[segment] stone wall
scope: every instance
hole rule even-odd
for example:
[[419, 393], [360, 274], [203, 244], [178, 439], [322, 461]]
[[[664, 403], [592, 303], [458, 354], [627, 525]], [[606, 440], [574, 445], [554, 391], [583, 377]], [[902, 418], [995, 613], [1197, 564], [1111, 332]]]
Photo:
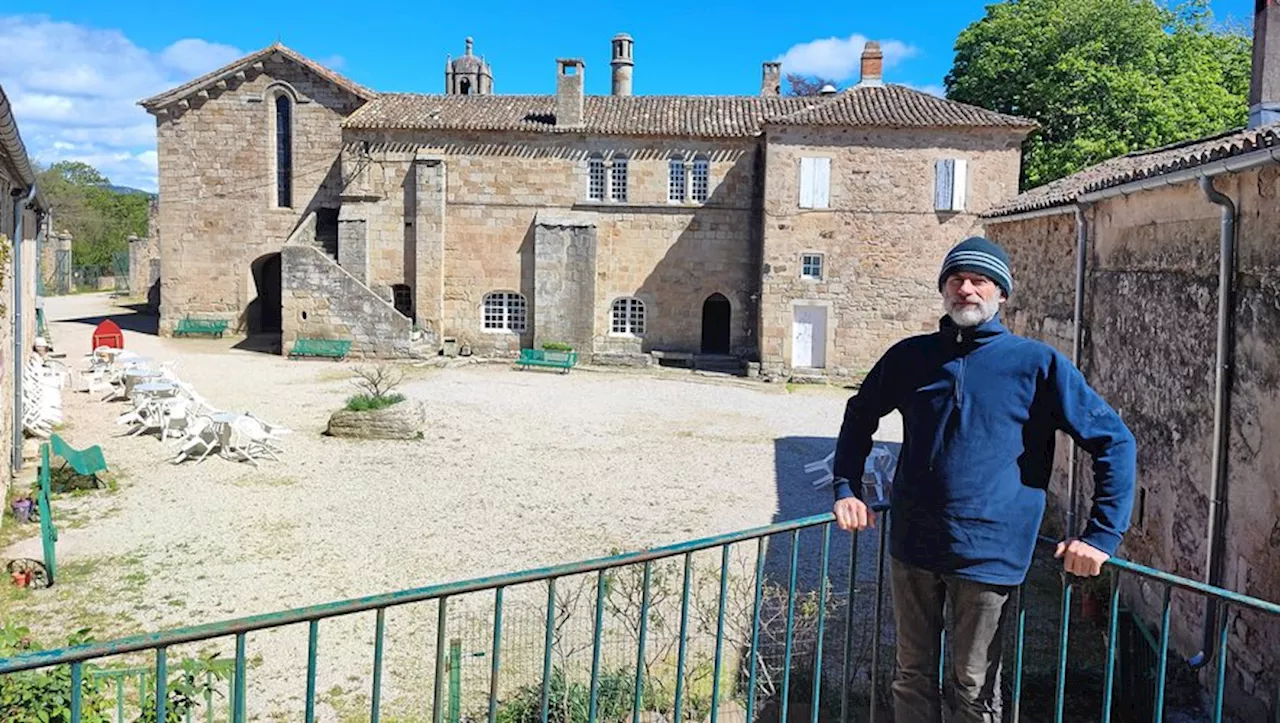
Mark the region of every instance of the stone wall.
[[[1212, 455], [1219, 213], [1192, 183], [1104, 201], [1089, 211], [1091, 228], [1087, 259], [1084, 370], [1091, 383], [1121, 414], [1138, 439], [1139, 491], [1130, 530], [1119, 552], [1124, 557], [1195, 579], [1205, 578]], [[1230, 397], [1227, 510], [1224, 587], [1268, 600], [1280, 600], [1280, 455], [1264, 441], [1280, 433], [1280, 278], [1280, 170], [1273, 167], [1219, 178], [1216, 185], [1238, 204], [1237, 298], [1234, 310], [1234, 375]], [[1026, 269], [1036, 268], [1035, 280], [1016, 291], [1015, 326], [1046, 338], [1070, 316], [1067, 294], [1072, 290], [1074, 226], [1070, 215], [1012, 223], [988, 222], [987, 233], [1012, 251], [1016, 282], [1032, 276]], [[1280, 680], [1272, 651], [1280, 650], [1280, 628], [1251, 615], [1232, 613], [1228, 705], [1244, 720], [1264, 720]], [[1175, 596], [1172, 647], [1187, 657], [1199, 651], [1203, 606], [1193, 596]], [[1130, 605], [1157, 624], [1162, 591], [1155, 585], [1131, 584], [1125, 589]], [[1081, 455], [1082, 506], [1087, 512], [1091, 488], [1087, 455]], [[1060, 467], [1054, 484], [1065, 479]]]
[[593, 311], [597, 270], [597, 229], [590, 218], [582, 214], [571, 217], [540, 213], [536, 221], [534, 244], [535, 248], [534, 340], [534, 346], [539, 347], [548, 342], [569, 343], [577, 349], [591, 349], [595, 334]]
[[[4, 450], [10, 450], [14, 423], [20, 423], [21, 410], [14, 403], [15, 364], [14, 353], [14, 334], [19, 325], [15, 320], [14, 290], [17, 283], [13, 278], [13, 255], [15, 251], [22, 254], [23, 278], [20, 283], [22, 299], [21, 346], [21, 358], [17, 360], [17, 369], [26, 363], [32, 354], [36, 325], [36, 280], [38, 276], [38, 258], [35, 240], [37, 219], [34, 212], [25, 211], [23, 218], [25, 238], [16, 250], [14, 242], [15, 224], [11, 191], [15, 185], [0, 172], [0, 207], [0, 245], [5, 250], [0, 256], [3, 262], [0, 266], [0, 393], [0, 436]], [[0, 462], [0, 490], [6, 489], [12, 480], [11, 454], [6, 454], [4, 460]], [[62, 339], [61, 348], [66, 350], [71, 342]]]
[[128, 238], [129, 254], [129, 283], [131, 296], [144, 298], [151, 309], [158, 309], [160, 274], [160, 264], [158, 239], [147, 237], [140, 238], [132, 235]]
[[[157, 120], [160, 206], [158, 216], [160, 255], [166, 260], [161, 286], [161, 334], [168, 334], [179, 319], [188, 314], [228, 319], [239, 332], [251, 329], [258, 322], [249, 315], [250, 304], [259, 294], [250, 265], [277, 251], [300, 221], [317, 208], [338, 206], [338, 158], [341, 146], [340, 122], [363, 103], [325, 80], [286, 60], [267, 60], [261, 72], [250, 70], [242, 82], [230, 82], [226, 90], [211, 90], [208, 100], [191, 99], [189, 109]], [[293, 208], [276, 208], [275, 181], [274, 97], [280, 91], [294, 96]]]
[[316, 247], [308, 245], [286, 245], [281, 252], [283, 288], [283, 352], [287, 353], [298, 338], [345, 339], [352, 341], [351, 356], [390, 358], [408, 356], [411, 351], [412, 323]]
[[[535, 217], [541, 212], [577, 211], [592, 217], [598, 230], [597, 269], [592, 309], [595, 349], [699, 351], [702, 301], [716, 291], [728, 297], [734, 309], [732, 341], [735, 350], [750, 351], [755, 341], [752, 289], [758, 286], [752, 247], [755, 156], [753, 140], [713, 142], [651, 139], [606, 139], [566, 134], [557, 136], [464, 134], [352, 133], [342, 162], [352, 180], [343, 192], [342, 219], [366, 219], [372, 289], [402, 283], [413, 285], [418, 325], [468, 345], [478, 353], [509, 353], [532, 343], [532, 325], [524, 335], [481, 330], [482, 298], [491, 291], [518, 291], [532, 304], [535, 293]], [[710, 197], [706, 203], [668, 203], [668, 160], [674, 152], [707, 154], [710, 159]], [[594, 152], [629, 156], [627, 203], [587, 201], [587, 155]], [[610, 335], [610, 310], [615, 299], [632, 296], [646, 301], [647, 333], [640, 339]], [[414, 217], [417, 230], [404, 221]]]
[[[998, 130], [957, 130], [771, 129], [767, 135], [760, 339], [762, 368], [768, 373], [784, 373], [791, 367], [793, 307], [798, 305], [827, 307], [826, 374], [852, 377], [866, 372], [889, 346], [906, 336], [934, 329], [942, 312], [935, 277], [948, 248], [981, 228], [975, 214], [1017, 193], [1021, 135]], [[965, 212], [936, 212], [934, 201], [934, 162], [950, 157], [967, 160], [969, 182]], [[829, 209], [799, 208], [800, 158], [808, 156], [830, 158]], [[824, 276], [819, 282], [801, 278], [801, 254], [821, 254]]]

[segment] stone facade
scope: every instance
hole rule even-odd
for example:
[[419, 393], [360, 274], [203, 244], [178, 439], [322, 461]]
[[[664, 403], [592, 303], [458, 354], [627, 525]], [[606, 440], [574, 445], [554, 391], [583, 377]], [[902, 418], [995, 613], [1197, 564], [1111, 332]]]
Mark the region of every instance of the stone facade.
[[[785, 372], [794, 365], [793, 326], [798, 306], [824, 310], [826, 336], [820, 344], [826, 367], [838, 377], [864, 374], [887, 348], [905, 336], [935, 329], [942, 313], [936, 275], [948, 248], [981, 228], [976, 213], [1016, 194], [1020, 160], [1020, 136], [1003, 131], [945, 131], [784, 128], [768, 132], [764, 202], [764, 249], [761, 312], [761, 363], [766, 371]], [[967, 160], [969, 190], [963, 212], [934, 210], [936, 161], [953, 158]], [[798, 204], [802, 157], [831, 159], [828, 208], [803, 208]], [[821, 260], [820, 279], [802, 276], [802, 255], [817, 255]]]
[[[1131, 526], [1119, 554], [1125, 558], [1195, 579], [1205, 579], [1213, 432], [1219, 233], [1219, 211], [1192, 182], [1099, 202], [1086, 212], [1090, 225], [1086, 262], [1084, 338], [1081, 366], [1091, 383], [1119, 411], [1138, 439], [1139, 490]], [[1280, 165], [1219, 177], [1215, 185], [1238, 205], [1238, 241], [1230, 405], [1223, 587], [1267, 600], [1280, 600], [1280, 456], [1264, 442], [1280, 431], [1280, 282], [1275, 273], [1280, 264]], [[1046, 341], [1069, 353], [1072, 336], [1076, 231], [1072, 213], [1018, 221], [987, 220], [986, 232], [1009, 249], [1018, 285], [1005, 312], [1014, 330]], [[1227, 706], [1244, 720], [1270, 720], [1280, 679], [1273, 652], [1280, 649], [1280, 628], [1252, 614], [1232, 612]], [[1184, 596], [1174, 606], [1172, 645], [1184, 657], [1200, 651], [1203, 607], [1196, 596]], [[1130, 580], [1125, 597], [1148, 620], [1158, 622], [1162, 590]], [[1061, 510], [1067, 453], [1061, 440], [1052, 498]], [[1082, 509], [1092, 493], [1087, 454], [1079, 455]]]
[[[367, 93], [284, 48], [274, 47], [143, 103], [157, 116], [160, 165], [161, 333], [186, 313], [229, 318], [240, 332], [274, 328], [260, 319], [279, 301], [260, 292], [285, 241], [323, 249], [333, 262], [324, 285], [357, 290], [360, 306], [393, 309], [414, 337], [373, 345], [382, 351], [412, 343], [427, 353], [456, 345], [482, 355], [515, 355], [519, 349], [552, 341], [571, 342], [585, 359], [642, 362], [655, 353], [723, 355], [761, 363], [771, 375], [791, 372], [794, 307], [815, 306], [829, 310], [816, 373], [856, 376], [892, 342], [936, 323], [937, 292], [930, 279], [947, 248], [977, 228], [973, 212], [1014, 193], [1025, 121], [874, 82], [868, 90], [817, 100], [778, 97], [775, 87], [760, 98], [635, 97], [621, 81], [613, 97], [582, 96], [584, 64], [578, 59], [557, 60], [556, 95], [547, 97], [494, 96], [477, 76], [464, 94], [457, 82], [460, 65], [480, 67], [472, 52], [450, 63], [445, 96]], [[274, 94], [295, 97], [294, 206], [276, 209]], [[797, 212], [797, 158], [817, 153], [833, 161], [828, 211]], [[946, 157], [968, 160], [968, 204], [961, 212], [936, 213], [933, 207], [935, 164]], [[797, 278], [801, 252], [822, 254], [830, 273], [816, 284]], [[611, 44], [617, 72], [633, 72], [631, 38], [619, 35]], [[285, 307], [279, 321], [286, 341], [316, 330]], [[785, 119], [796, 112], [817, 115], [798, 126]], [[281, 298], [295, 300], [286, 273]], [[819, 118], [829, 103], [841, 118]], [[764, 117], [779, 117], [783, 125], [769, 129]]]
[[[361, 105], [361, 99], [297, 63], [275, 53], [201, 96], [183, 100], [156, 118], [160, 205], [158, 215], [159, 248], [164, 262], [161, 280], [160, 333], [169, 334], [179, 319], [189, 314], [230, 320], [232, 330], [246, 333], [273, 326], [273, 315], [260, 317], [255, 299], [265, 295], [279, 308], [278, 280], [254, 272], [279, 267], [272, 258], [303, 219], [320, 208], [338, 208], [338, 157], [341, 146], [340, 121]], [[282, 94], [290, 99], [292, 114], [292, 206], [277, 206], [275, 136], [276, 98]]]

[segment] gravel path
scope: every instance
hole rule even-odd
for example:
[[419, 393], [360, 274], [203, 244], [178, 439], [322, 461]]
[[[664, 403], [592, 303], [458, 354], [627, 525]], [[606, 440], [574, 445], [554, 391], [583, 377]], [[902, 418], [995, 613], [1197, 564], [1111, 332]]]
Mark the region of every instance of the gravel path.
[[[48, 299], [46, 312], [55, 344], [75, 364], [88, 348], [92, 325], [108, 313], [126, 328], [126, 347], [158, 360], [179, 359], [178, 373], [223, 410], [248, 411], [293, 429], [281, 462], [264, 461], [258, 469], [217, 458], [176, 466], [166, 462], [171, 450], [152, 436], [124, 438], [114, 420], [125, 404], [102, 402], [86, 393], [65, 391], [68, 440], [77, 447], [99, 442], [120, 480], [118, 490], [59, 501], [61, 585], [17, 600], [15, 608], [39, 614], [43, 639], [52, 641], [76, 624], [91, 622], [99, 637], [210, 621], [580, 559], [732, 531], [829, 510], [829, 492], [813, 490], [802, 466], [830, 451], [848, 393], [710, 379], [681, 372], [627, 373], [580, 370], [566, 376], [477, 364], [445, 369], [410, 369], [401, 392], [426, 404], [425, 440], [412, 442], [351, 441], [322, 437], [328, 416], [351, 392], [349, 364], [298, 362], [234, 348], [236, 340], [170, 340], [134, 330], [150, 321], [95, 295]], [[296, 707], [305, 677], [306, 628], [250, 635], [250, 656], [262, 656], [250, 674], [251, 712], [266, 716]], [[373, 625], [371, 614], [322, 626], [320, 690], [332, 693], [317, 713], [332, 720], [340, 693], [367, 690]], [[430, 680], [435, 604], [424, 604], [388, 613], [388, 683]], [[18, 542], [4, 556], [35, 556], [39, 539]], [[882, 439], [899, 440], [896, 418], [881, 426]], [[844, 550], [849, 538], [837, 532], [832, 546]], [[526, 596], [531, 605], [543, 595], [541, 586]], [[489, 595], [459, 607], [490, 605]], [[780, 562], [770, 550], [771, 575]]]

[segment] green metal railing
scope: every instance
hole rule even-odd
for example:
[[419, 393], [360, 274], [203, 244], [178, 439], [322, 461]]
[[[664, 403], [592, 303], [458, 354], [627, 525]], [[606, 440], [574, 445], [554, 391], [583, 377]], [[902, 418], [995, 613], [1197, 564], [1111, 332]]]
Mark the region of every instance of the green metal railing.
[[[593, 574], [596, 578], [587, 722], [604, 721], [601, 694], [604, 615], [613, 573], [640, 565], [642, 578], [629, 715], [632, 723], [640, 723], [647, 683], [646, 646], [651, 640], [652, 583], [660, 562], [682, 563], [673, 721], [685, 721], [688, 703], [687, 677], [692, 567], [694, 553], [718, 550], [720, 562], [709, 721], [718, 723], [720, 704], [727, 694], [722, 675], [734, 662], [726, 658], [726, 625], [731, 547], [756, 543], [749, 641], [737, 678], [745, 686], [745, 719], [754, 722], [766, 702], [777, 706], [778, 720], [789, 721], [797, 650], [797, 594], [801, 581], [801, 531], [811, 530], [819, 535], [814, 649], [808, 698], [810, 721], [818, 723], [824, 701], [824, 648], [829, 627], [827, 582], [831, 576], [833, 516], [825, 514], [652, 549], [579, 562], [431, 586], [48, 651], [35, 651], [0, 660], [0, 677], [57, 666], [70, 666], [70, 722], [81, 721], [85, 674], [100, 675], [87, 667], [90, 661], [142, 652], [154, 655], [154, 666], [148, 666], [157, 721], [167, 720], [169, 651], [177, 646], [234, 636], [235, 651], [230, 673], [230, 723], [246, 721], [249, 633], [307, 624], [307, 659], [304, 690], [305, 721], [316, 720], [318, 664], [322, 622], [370, 611], [375, 612], [368, 718], [375, 723], [381, 718], [388, 610], [426, 601], [437, 602], [430, 721], [460, 720], [462, 649], [449, 637], [450, 602], [472, 592], [492, 594], [492, 625], [486, 713], [488, 723], [498, 721], [506, 594], [522, 585], [545, 583], [546, 614], [538, 718], [544, 723], [551, 719], [553, 629], [557, 620], [557, 584], [572, 577]], [[1100, 720], [1111, 721], [1115, 694], [1120, 578], [1129, 574], [1159, 585], [1164, 589], [1153, 721], [1163, 720], [1170, 631], [1171, 592], [1177, 589], [1219, 601], [1219, 642], [1212, 710], [1213, 721], [1222, 721], [1228, 650], [1227, 609], [1251, 610], [1278, 619], [1280, 605], [1204, 584], [1124, 560], [1112, 559], [1106, 566], [1111, 577], [1110, 615]], [[766, 568], [785, 564], [786, 596], [781, 684], [775, 701], [763, 701], [759, 688]], [[849, 691], [853, 676], [855, 595], [858, 589], [859, 534], [850, 535], [840, 665], [838, 714], [842, 723], [861, 715]], [[885, 547], [889, 516], [883, 513], [876, 533], [874, 623], [871, 648], [869, 721], [884, 713], [875, 701], [884, 681], [880, 652], [885, 606]], [[1078, 582], [1067, 578], [1062, 593], [1053, 720], [1063, 721], [1072, 595]], [[1016, 609], [1011, 720], [1018, 721], [1021, 714], [1027, 607], [1020, 592]], [[790, 543], [767, 564], [766, 540], [780, 535]]]

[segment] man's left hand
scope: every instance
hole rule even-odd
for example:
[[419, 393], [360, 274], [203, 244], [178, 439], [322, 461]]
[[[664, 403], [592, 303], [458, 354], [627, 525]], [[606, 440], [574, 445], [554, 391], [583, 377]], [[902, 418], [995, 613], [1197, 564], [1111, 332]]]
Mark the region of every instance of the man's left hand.
[[1063, 559], [1066, 572], [1082, 577], [1093, 577], [1100, 574], [1103, 565], [1111, 556], [1076, 538], [1072, 538], [1058, 543], [1054, 557]]

